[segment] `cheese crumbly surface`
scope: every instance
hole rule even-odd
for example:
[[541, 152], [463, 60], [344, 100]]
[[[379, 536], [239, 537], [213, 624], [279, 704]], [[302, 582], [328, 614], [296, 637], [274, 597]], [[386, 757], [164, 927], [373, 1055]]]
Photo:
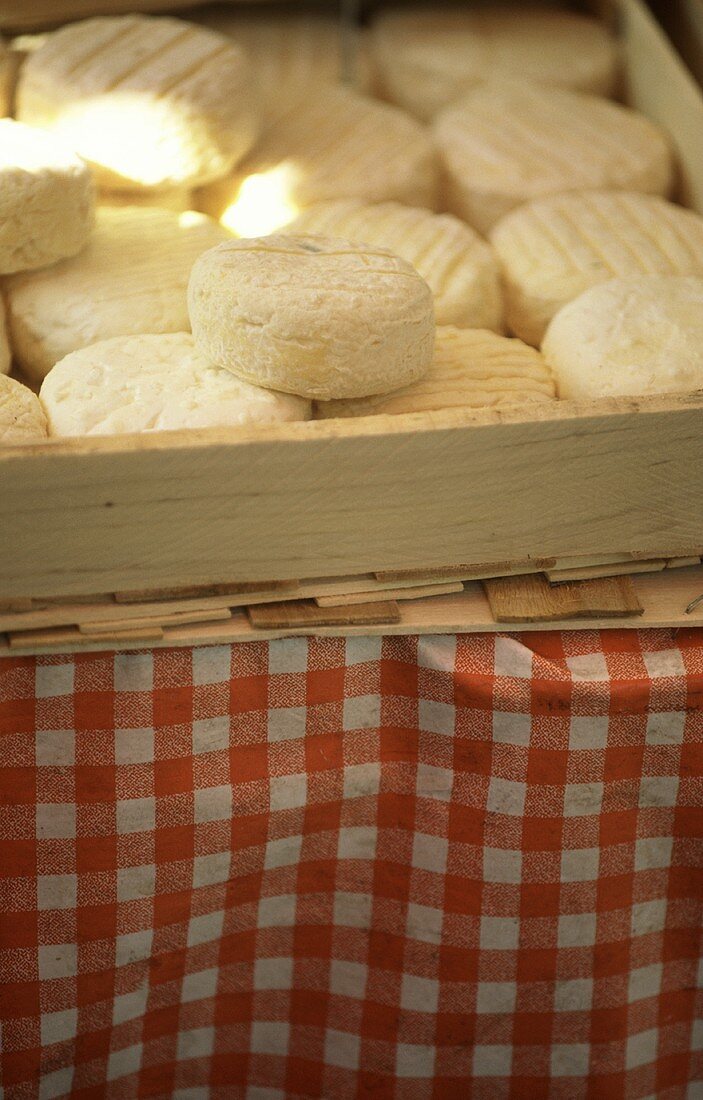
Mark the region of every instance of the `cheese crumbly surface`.
[[327, 237], [280, 235], [248, 240], [232, 240], [203, 254], [193, 267], [188, 294], [191, 323], [197, 345], [208, 358], [255, 384], [323, 400], [385, 392], [421, 378], [430, 366], [434, 339], [434, 313], [431, 289], [409, 263], [385, 249]]
[[114, 338], [83, 349], [68, 356], [59, 363], [44, 381], [40, 394], [52, 436], [106, 435], [187, 428], [228, 427], [310, 419], [311, 404], [300, 398], [254, 387], [207, 361], [197, 350], [189, 333]]
[[410, 207], [397, 203], [366, 204], [358, 200], [340, 200], [313, 206], [304, 211], [285, 231], [293, 234], [310, 233], [344, 238], [387, 248], [412, 264], [429, 285], [434, 295], [436, 321], [438, 325], [452, 324], [460, 327], [487, 328], [500, 332], [503, 328], [503, 305], [498, 265], [491, 247], [470, 227], [451, 215], [438, 215], [424, 209]]

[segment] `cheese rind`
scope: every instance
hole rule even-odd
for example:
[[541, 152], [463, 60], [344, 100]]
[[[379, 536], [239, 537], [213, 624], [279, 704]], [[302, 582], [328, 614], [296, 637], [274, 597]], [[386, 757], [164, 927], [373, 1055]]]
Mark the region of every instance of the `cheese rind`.
[[665, 195], [672, 189], [674, 174], [673, 154], [667, 137], [646, 117], [624, 106], [581, 94], [514, 82], [482, 86], [458, 103], [446, 109], [437, 118], [433, 129], [446, 171], [445, 206], [486, 235], [499, 220], [520, 204], [552, 194], [583, 189], [613, 189]]
[[548, 368], [539, 352], [518, 340], [505, 338], [488, 331], [459, 329], [452, 326], [439, 326], [436, 331], [434, 356], [431, 368], [424, 378], [392, 393], [353, 400], [318, 402], [315, 407], [315, 416], [319, 419], [439, 411], [443, 409], [499, 407], [533, 401], [544, 402], [555, 398], [554, 383]]
[[39, 400], [31, 390], [15, 379], [0, 374], [0, 446], [10, 444], [40, 442], [48, 437], [47, 424], [45, 415]]
[[112, 338], [75, 352], [58, 363], [42, 385], [40, 395], [52, 436], [104, 435], [188, 428], [225, 427], [310, 419], [311, 404], [300, 398], [254, 387], [207, 361], [197, 350], [189, 333]]
[[615, 90], [619, 57], [616, 43], [605, 27], [593, 19], [567, 12], [528, 7], [447, 9], [427, 8], [384, 9], [372, 22], [371, 42], [382, 90], [387, 98], [425, 121], [431, 119], [437, 112], [487, 80], [512, 79], [515, 75], [548, 85], [607, 96]]
[[189, 327], [186, 292], [191, 267], [199, 255], [228, 236], [224, 229], [203, 215], [191, 212], [179, 215], [162, 209], [103, 207], [97, 211], [95, 231], [87, 247], [79, 255], [48, 268], [7, 277], [4, 284], [10, 334], [15, 355], [29, 377], [40, 381], [59, 360], [73, 351], [112, 336], [187, 331]]
[[196, 207], [222, 220], [243, 236], [267, 230], [241, 231], [236, 220], [236, 203], [241, 200], [247, 181], [273, 177], [281, 180], [283, 213], [266, 229], [271, 232], [292, 221], [299, 211], [317, 202], [343, 198], [356, 198], [371, 202], [396, 201], [432, 209], [437, 201], [438, 161], [428, 133], [413, 119], [395, 108], [360, 96], [346, 89], [329, 86], [316, 96], [293, 97], [276, 121], [268, 128], [254, 150], [233, 175], [198, 191]]
[[352, 88], [363, 93], [372, 93], [374, 83], [365, 34], [359, 33], [352, 44], [351, 71], [345, 74], [341, 24], [338, 16], [290, 10], [274, 11], [219, 5], [194, 11], [193, 20], [235, 40], [249, 58], [252, 76], [257, 88], [259, 104], [264, 121], [269, 124], [301, 90], [310, 95], [323, 95], [325, 86], [339, 84], [347, 77]]
[[90, 170], [71, 150], [49, 133], [34, 129], [4, 117], [0, 122], [0, 275], [47, 266], [63, 258], [75, 255], [84, 247], [92, 230], [94, 218], [94, 191]]
[[563, 399], [589, 399], [603, 397], [688, 392], [703, 388], [703, 278], [694, 276], [647, 276], [638, 278], [612, 280], [593, 287], [562, 308], [551, 322], [542, 345], [542, 351], [555, 376], [559, 396]]
[[410, 265], [387, 250], [319, 236], [280, 236], [228, 241], [200, 257], [193, 267], [188, 294], [190, 317], [196, 343], [206, 357], [255, 384], [322, 400], [386, 392], [424, 376], [431, 362], [434, 337], [434, 316], [431, 289]]
[[408, 207], [397, 203], [366, 204], [358, 200], [342, 200], [313, 206], [304, 211], [285, 231], [294, 235], [311, 233], [357, 241], [389, 249], [413, 265], [428, 284], [434, 295], [436, 324], [491, 329], [500, 332], [503, 326], [503, 305], [497, 260], [490, 246], [469, 227], [451, 215], [436, 215], [424, 209]]
[[517, 336], [538, 347], [551, 319], [566, 304], [591, 287], [614, 278], [629, 278], [644, 275], [703, 275], [703, 217], [661, 198], [637, 193], [588, 191], [563, 194], [532, 202], [512, 212], [495, 227], [490, 238], [502, 264], [508, 325]]
[[248, 63], [240, 47], [217, 33], [174, 18], [132, 15], [117, 17], [98, 17], [70, 24], [47, 35], [42, 44], [27, 57], [20, 74], [17, 90], [17, 118], [54, 131], [93, 166], [99, 186], [116, 188], [189, 186], [215, 179], [229, 171], [250, 149], [257, 135], [258, 125]]

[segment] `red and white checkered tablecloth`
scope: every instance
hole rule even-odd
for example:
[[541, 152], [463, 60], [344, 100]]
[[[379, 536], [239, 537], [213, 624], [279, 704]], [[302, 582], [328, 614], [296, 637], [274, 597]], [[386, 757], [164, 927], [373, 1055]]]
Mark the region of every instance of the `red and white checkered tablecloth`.
[[152, 1097], [282, 1100], [290, 1098], [433, 1100], [557, 1099], [698, 1100], [703, 1096], [702, 944], [703, 912], [703, 632], [589, 632], [568, 634], [305, 640], [149, 652], [7, 659], [0, 663], [0, 981], [1, 1074], [5, 1100]]

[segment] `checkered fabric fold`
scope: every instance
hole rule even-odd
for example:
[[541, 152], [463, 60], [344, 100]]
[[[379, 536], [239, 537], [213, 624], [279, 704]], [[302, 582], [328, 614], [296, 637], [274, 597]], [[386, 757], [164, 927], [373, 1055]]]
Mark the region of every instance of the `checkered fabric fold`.
[[134, 653], [7, 659], [0, 663], [0, 1068], [5, 1100], [156, 1097], [264, 1100], [291, 1098], [432, 1100], [518, 1098], [698, 1100], [703, 1096], [703, 1031], [700, 958], [703, 908], [703, 632], [594, 632], [543, 635], [304, 640]]

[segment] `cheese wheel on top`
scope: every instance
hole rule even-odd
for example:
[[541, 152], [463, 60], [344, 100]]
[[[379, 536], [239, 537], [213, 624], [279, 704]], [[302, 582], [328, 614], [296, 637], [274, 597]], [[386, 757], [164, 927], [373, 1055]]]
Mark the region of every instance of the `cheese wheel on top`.
[[604, 397], [689, 392], [703, 388], [703, 278], [694, 276], [646, 276], [638, 278], [612, 280], [593, 287], [562, 308], [551, 321], [542, 345], [544, 357], [554, 373], [559, 395], [562, 399], [588, 399]]
[[87, 19], [50, 32], [40, 46], [28, 56], [21, 70], [17, 88], [17, 118], [31, 124], [52, 130], [94, 168], [99, 187], [132, 189], [136, 187], [167, 188], [201, 184], [227, 173], [252, 146], [258, 131], [257, 113], [248, 62], [238, 46], [217, 33], [174, 18], [128, 15]]
[[342, 200], [311, 206], [285, 229], [293, 235], [310, 233], [362, 242], [387, 248], [413, 265], [429, 285], [434, 297], [436, 324], [491, 329], [501, 332], [503, 325], [503, 305], [498, 266], [491, 247], [468, 226], [450, 215], [436, 215], [425, 209], [408, 207], [397, 203], [366, 204], [358, 200]]
[[618, 47], [607, 29], [595, 20], [569, 12], [526, 6], [476, 9], [467, 5], [463, 9], [427, 7], [383, 10], [373, 21], [371, 37], [372, 48], [384, 96], [423, 120], [430, 120], [436, 113], [487, 80], [520, 78], [559, 87], [606, 96], [614, 91], [618, 67]]
[[436, 331], [434, 356], [431, 368], [424, 378], [391, 393], [354, 400], [341, 400], [316, 403], [315, 417], [321, 419], [440, 411], [444, 409], [468, 409], [495, 408], [527, 402], [543, 402], [555, 399], [555, 387], [550, 371], [539, 352], [518, 340], [501, 337], [490, 331], [459, 329], [452, 326], [439, 326]]
[[428, 133], [413, 119], [395, 108], [360, 96], [346, 89], [330, 86], [317, 95], [293, 99], [265, 133], [250, 156], [238, 168], [234, 175], [199, 190], [196, 207], [219, 219], [241, 237], [265, 235], [291, 222], [302, 209], [321, 201], [352, 197], [369, 202], [396, 201], [423, 207], [434, 207], [437, 196], [438, 170], [436, 154]]
[[481, 86], [457, 104], [446, 109], [435, 119], [434, 134], [445, 166], [446, 207], [485, 234], [512, 209], [531, 200], [560, 192], [584, 189], [614, 189], [665, 195], [672, 189], [674, 174], [672, 151], [667, 137], [646, 117], [624, 106], [581, 94], [515, 82]]
[[0, 275], [47, 266], [77, 253], [86, 245], [94, 224], [94, 190], [90, 170], [71, 150], [49, 133], [32, 128], [4, 117], [0, 122]]
[[7, 277], [4, 286], [11, 339], [16, 358], [31, 379], [41, 380], [60, 358], [78, 349], [112, 336], [145, 333], [183, 332], [189, 328], [186, 293], [191, 267], [200, 254], [229, 236], [224, 229], [203, 215], [190, 211], [180, 215], [164, 210], [131, 207], [119, 208], [98, 208], [95, 231], [88, 246], [77, 256], [48, 268]]
[[196, 10], [192, 16], [195, 21], [235, 40], [246, 52], [259, 95], [259, 104], [264, 122], [269, 124], [288, 104], [292, 95], [303, 89], [310, 95], [321, 95], [326, 85], [341, 84], [346, 77], [355, 90], [365, 93], [373, 92], [373, 82], [365, 35], [358, 33], [352, 44], [349, 73], [345, 72], [340, 20], [339, 15], [293, 11], [245, 9], [217, 4], [213, 7]]
[[627, 192], [583, 191], [552, 196], [520, 207], [498, 223], [490, 238], [502, 264], [508, 324], [512, 332], [524, 340], [538, 347], [551, 320], [560, 308], [591, 287], [614, 278], [628, 278], [643, 275], [703, 275], [703, 217], [659, 197]]
[[205, 253], [193, 266], [188, 293], [190, 319], [196, 344], [207, 358], [255, 384], [322, 400], [387, 392], [422, 377], [430, 367], [434, 340], [434, 316], [431, 290], [410, 264], [386, 250], [324, 236], [281, 236], [229, 241]]
[[306, 420], [311, 418], [311, 404], [300, 398], [252, 386], [206, 360], [197, 350], [189, 333], [115, 337], [72, 353], [59, 363], [43, 382], [40, 395], [52, 436], [104, 435], [190, 428], [224, 427]]
[[38, 397], [27, 387], [18, 381], [0, 374], [0, 446], [11, 444], [40, 442], [48, 436], [46, 418]]

